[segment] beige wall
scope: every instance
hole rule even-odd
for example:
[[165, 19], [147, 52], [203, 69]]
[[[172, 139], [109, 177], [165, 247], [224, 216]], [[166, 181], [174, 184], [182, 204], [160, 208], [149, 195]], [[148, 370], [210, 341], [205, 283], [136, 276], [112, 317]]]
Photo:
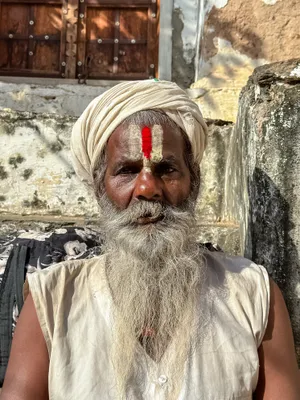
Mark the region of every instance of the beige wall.
[[256, 66], [271, 62], [290, 59], [299, 56], [300, 42], [300, 0], [230, 0], [221, 2], [217, 0], [209, 0], [210, 7], [206, 7], [206, 12], [201, 45], [201, 57], [199, 65], [199, 80], [192, 87], [201, 88], [200, 95], [196, 101], [200, 104], [205, 117], [235, 121], [237, 111], [238, 97], [241, 89], [246, 83], [249, 76]]

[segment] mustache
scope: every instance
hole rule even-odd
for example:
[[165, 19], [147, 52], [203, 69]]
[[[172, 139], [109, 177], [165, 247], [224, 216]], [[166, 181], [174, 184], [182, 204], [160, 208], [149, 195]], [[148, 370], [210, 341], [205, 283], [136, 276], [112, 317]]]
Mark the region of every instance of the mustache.
[[166, 220], [170, 218], [174, 210], [173, 207], [159, 202], [147, 201], [143, 200], [139, 200], [131, 205], [126, 209], [122, 211], [118, 211], [116, 216], [120, 225], [137, 225], [140, 218], [155, 218], [153, 219], [159, 218], [162, 220]]
[[[195, 206], [194, 202], [188, 199], [179, 206], [174, 206], [164, 202], [147, 200], [138, 200], [129, 205], [126, 209], [122, 210], [118, 209], [111, 201], [105, 193], [98, 201], [101, 212], [99, 220], [99, 224], [107, 234], [109, 233], [114, 235], [130, 230], [131, 234], [135, 231], [140, 232], [146, 230], [148, 233], [148, 226], [141, 225], [140, 218], [149, 218], [157, 220], [154, 226], [157, 231], [177, 229], [178, 225], [187, 229], [189, 229], [195, 225]], [[113, 234], [114, 230], [118, 231]]]

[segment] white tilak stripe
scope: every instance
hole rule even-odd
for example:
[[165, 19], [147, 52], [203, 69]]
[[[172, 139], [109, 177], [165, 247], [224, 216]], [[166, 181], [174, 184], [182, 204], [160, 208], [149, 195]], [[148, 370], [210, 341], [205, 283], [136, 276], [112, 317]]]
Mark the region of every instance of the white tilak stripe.
[[163, 130], [161, 126], [162, 125], [154, 125], [152, 128], [152, 144], [151, 161], [156, 162], [158, 162], [162, 160], [163, 156]]
[[142, 156], [142, 143], [141, 128], [137, 125], [130, 125], [128, 131], [129, 138], [128, 143], [128, 154], [126, 154], [129, 158], [135, 160], [139, 160]]

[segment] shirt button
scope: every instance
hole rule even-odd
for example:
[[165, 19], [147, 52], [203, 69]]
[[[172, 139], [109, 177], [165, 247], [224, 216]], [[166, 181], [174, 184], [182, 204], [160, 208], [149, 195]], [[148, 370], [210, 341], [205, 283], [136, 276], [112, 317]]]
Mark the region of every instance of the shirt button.
[[158, 381], [161, 386], [165, 384], [166, 383], [168, 379], [165, 375], [161, 375], [158, 379]]

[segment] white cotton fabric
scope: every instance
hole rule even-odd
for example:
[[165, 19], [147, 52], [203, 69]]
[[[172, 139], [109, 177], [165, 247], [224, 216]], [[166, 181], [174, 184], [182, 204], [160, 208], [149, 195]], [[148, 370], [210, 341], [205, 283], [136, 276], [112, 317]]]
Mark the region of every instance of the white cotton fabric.
[[80, 117], [74, 126], [71, 139], [71, 149], [74, 168], [79, 178], [91, 186], [94, 168], [104, 147], [113, 131], [129, 116], [139, 111], [150, 109], [154, 110], [157, 109], [164, 111], [187, 135], [190, 140], [195, 161], [200, 163], [206, 145], [207, 137], [207, 128], [199, 108], [187, 95], [185, 91], [180, 88], [174, 83], [166, 81], [150, 80], [145, 80], [141, 81], [125, 82], [119, 84], [108, 90], [92, 101]]
[[[116, 391], [116, 382], [111, 357], [114, 324], [113, 313], [114, 306], [105, 272], [105, 255], [88, 260], [68, 261], [28, 275], [30, 289], [49, 354], [49, 400], [119, 400]], [[199, 307], [197, 314], [202, 310], [209, 311], [203, 323], [199, 326], [197, 339], [191, 339], [191, 351], [185, 367], [184, 376], [179, 396], [175, 400], [251, 400], [258, 382], [259, 366], [258, 349], [264, 336], [268, 320], [270, 297], [268, 274], [265, 269], [241, 257], [230, 257], [222, 253], [206, 253], [207, 273], [206, 291], [210, 295], [199, 298]], [[136, 356], [140, 374], [136, 380], [130, 382], [127, 400], [165, 400], [174, 383], [171, 370], [169, 373], [169, 359], [176, 358], [176, 341], [172, 341], [160, 361], [156, 362], [146, 355], [142, 347], [138, 345]]]

